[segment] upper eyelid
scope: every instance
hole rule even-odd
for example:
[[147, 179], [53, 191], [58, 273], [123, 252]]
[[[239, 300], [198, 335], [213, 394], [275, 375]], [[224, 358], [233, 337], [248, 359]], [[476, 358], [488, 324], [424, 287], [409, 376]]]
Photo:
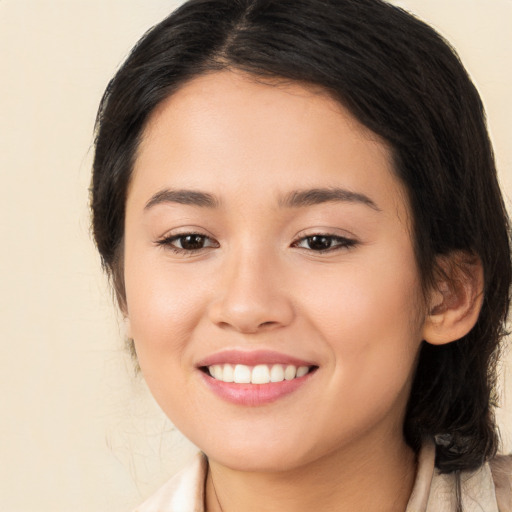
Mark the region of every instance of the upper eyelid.
[[312, 237], [317, 236], [321, 236], [341, 240], [356, 242], [359, 241], [357, 237], [353, 235], [348, 233], [344, 234], [329, 232], [330, 231], [317, 230], [319, 231], [314, 231], [306, 233], [300, 233], [294, 237], [294, 241], [292, 243]]
[[169, 245], [173, 242], [181, 238], [188, 236], [201, 236], [215, 244], [219, 245], [219, 243], [212, 237], [203, 233], [197, 232], [188, 231], [181, 233], [164, 235], [156, 239], [154, 243], [159, 246], [163, 246], [169, 244]]
[[334, 240], [345, 242], [355, 243], [359, 242], [355, 238], [346, 236], [330, 234], [326, 233], [322, 233], [318, 232], [320, 233], [316, 233], [305, 235], [306, 236], [297, 237], [293, 243], [292, 241], [292, 245], [307, 239], [317, 236], [321, 237], [330, 238]]
[[196, 235], [215, 240], [215, 237], [201, 228], [193, 226], [189, 226], [181, 228], [175, 228], [167, 231], [162, 235], [157, 237], [157, 241], [176, 239], [177, 238], [189, 235]]
[[184, 237], [191, 236], [199, 236], [204, 238], [205, 239], [218, 243], [215, 238], [209, 235], [202, 233], [198, 232], [194, 232], [190, 231], [192, 232], [186, 232], [175, 234], [168, 235], [161, 238], [162, 241], [171, 241], [179, 239]]
[[302, 238], [306, 238], [312, 236], [325, 236], [357, 240], [359, 239], [358, 236], [351, 231], [345, 228], [333, 226], [325, 225], [317, 224], [319, 225], [311, 225], [311, 227], [305, 228], [300, 230], [296, 232], [293, 238], [296, 240]]

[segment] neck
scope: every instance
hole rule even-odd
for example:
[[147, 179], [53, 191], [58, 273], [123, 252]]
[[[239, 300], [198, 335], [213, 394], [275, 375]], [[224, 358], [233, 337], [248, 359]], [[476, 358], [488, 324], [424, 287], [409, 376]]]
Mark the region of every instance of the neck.
[[242, 510], [246, 512], [304, 512], [314, 510], [325, 512], [351, 512], [358, 509], [367, 512], [388, 512], [405, 511], [415, 478], [415, 455], [402, 438], [384, 442], [365, 438], [362, 442], [292, 470], [274, 473], [243, 472], [232, 470], [211, 460], [206, 487], [206, 502], [207, 512], [230, 512]]

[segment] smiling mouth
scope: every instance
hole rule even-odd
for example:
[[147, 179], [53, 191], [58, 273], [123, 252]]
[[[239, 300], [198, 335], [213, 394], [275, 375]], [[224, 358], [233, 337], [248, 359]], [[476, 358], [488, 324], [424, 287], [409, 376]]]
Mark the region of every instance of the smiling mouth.
[[301, 366], [278, 364], [259, 364], [254, 366], [250, 366], [242, 364], [216, 364], [214, 365], [201, 367], [202, 371], [208, 374], [215, 380], [226, 383], [245, 384], [262, 384], [277, 383], [285, 381], [290, 381], [304, 377], [318, 368], [317, 366]]

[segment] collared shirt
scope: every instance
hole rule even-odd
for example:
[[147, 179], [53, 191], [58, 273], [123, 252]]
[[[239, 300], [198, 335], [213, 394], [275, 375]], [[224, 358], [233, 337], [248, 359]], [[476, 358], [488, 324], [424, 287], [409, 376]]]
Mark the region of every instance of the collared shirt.
[[[510, 456], [498, 458], [490, 464], [486, 463], [475, 472], [461, 472], [461, 498], [464, 512], [512, 512], [512, 460]], [[205, 512], [204, 503], [205, 482], [208, 463], [204, 454], [198, 454], [185, 469], [176, 475], [133, 512]], [[456, 478], [454, 474], [441, 474], [434, 468], [435, 452], [435, 444], [429, 443], [424, 446], [419, 454], [417, 474], [412, 493], [405, 512], [456, 512]]]

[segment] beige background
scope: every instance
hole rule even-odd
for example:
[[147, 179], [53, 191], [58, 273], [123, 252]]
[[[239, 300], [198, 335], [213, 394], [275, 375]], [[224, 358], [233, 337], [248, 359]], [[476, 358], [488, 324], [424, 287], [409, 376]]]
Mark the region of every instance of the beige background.
[[[108, 80], [139, 36], [180, 2], [159, 0], [0, 0], [0, 287], [0, 510], [8, 512], [34, 511], [41, 512], [127, 512], [187, 460], [194, 449], [176, 433], [148, 396], [143, 383], [133, 376], [122, 346], [122, 332], [89, 235], [87, 192], [90, 176], [92, 132], [96, 107]], [[486, 104], [502, 182], [510, 208], [512, 192], [512, 104], [509, 93], [512, 88], [512, 0], [396, 0], [429, 21], [454, 43], [475, 80]], [[512, 446], [512, 403], [512, 376], [499, 418], [508, 451]]]

